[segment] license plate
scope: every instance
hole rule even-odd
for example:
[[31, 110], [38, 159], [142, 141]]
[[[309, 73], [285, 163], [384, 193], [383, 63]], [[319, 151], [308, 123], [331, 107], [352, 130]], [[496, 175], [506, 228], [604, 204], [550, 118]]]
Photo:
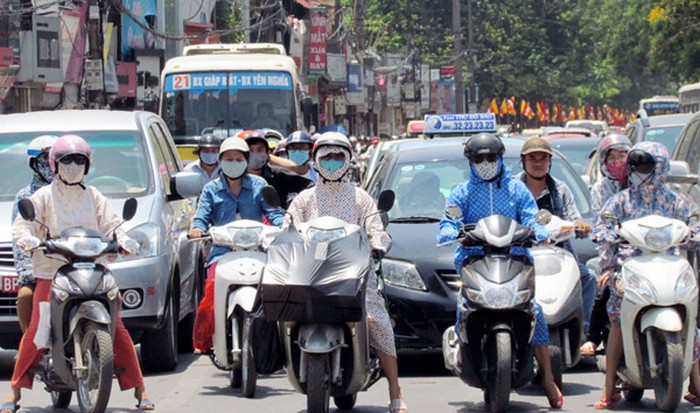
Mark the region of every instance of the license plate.
[[17, 293], [19, 289], [19, 279], [17, 276], [9, 275], [0, 276], [0, 287], [2, 293]]

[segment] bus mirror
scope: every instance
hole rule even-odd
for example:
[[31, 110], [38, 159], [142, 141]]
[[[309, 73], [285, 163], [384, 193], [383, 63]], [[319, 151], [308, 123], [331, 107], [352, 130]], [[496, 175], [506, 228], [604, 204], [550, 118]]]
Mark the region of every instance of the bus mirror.
[[313, 101], [311, 97], [309, 96], [304, 96], [301, 101], [301, 108], [303, 113], [307, 116], [311, 115], [311, 114], [313, 110]]

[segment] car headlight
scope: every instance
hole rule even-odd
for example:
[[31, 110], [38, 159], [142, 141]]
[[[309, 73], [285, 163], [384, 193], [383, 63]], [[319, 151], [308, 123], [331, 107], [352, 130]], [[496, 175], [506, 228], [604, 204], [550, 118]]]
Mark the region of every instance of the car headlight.
[[411, 263], [393, 260], [384, 258], [382, 261], [382, 277], [387, 285], [406, 288], [416, 290], [427, 291], [427, 288], [422, 278], [418, 272], [415, 266]]
[[671, 223], [662, 227], [650, 227], [639, 225], [639, 227], [644, 239], [644, 243], [651, 249], [657, 251], [662, 251], [671, 247], [673, 238], [673, 227]]
[[675, 294], [675, 301], [681, 303], [693, 301], [698, 293], [697, 284], [695, 278], [695, 274], [691, 267], [686, 267], [686, 269], [678, 279], [674, 288]]
[[628, 269], [623, 270], [625, 296], [631, 301], [636, 303], [649, 302], [653, 302], [657, 301], [655, 289], [651, 285], [638, 274]]
[[68, 237], [67, 239], [59, 241], [62, 245], [66, 247], [74, 254], [81, 257], [98, 257], [107, 246], [107, 243], [98, 238], [90, 237]]
[[138, 250], [134, 253], [127, 255], [120, 254], [118, 258], [119, 261], [124, 261], [136, 259], [141, 259], [149, 257], [156, 257], [159, 253], [159, 226], [153, 223], [145, 223], [129, 230], [126, 234], [140, 245], [139, 246]]
[[326, 230], [310, 227], [306, 233], [307, 238], [311, 241], [322, 243], [326, 243], [344, 237], [346, 234], [345, 229], [341, 228], [333, 230]]
[[258, 228], [229, 228], [229, 232], [230, 232], [233, 239], [233, 246], [243, 249], [247, 249], [255, 247], [260, 244], [260, 236], [263, 229], [262, 226]]

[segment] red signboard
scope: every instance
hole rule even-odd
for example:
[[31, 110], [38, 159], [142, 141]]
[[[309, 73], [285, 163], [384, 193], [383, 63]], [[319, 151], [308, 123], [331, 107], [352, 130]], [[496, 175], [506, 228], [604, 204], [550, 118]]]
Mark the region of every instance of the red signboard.
[[117, 62], [116, 67], [117, 76], [119, 88], [118, 95], [120, 97], [136, 97], [137, 91], [137, 62]]
[[309, 55], [309, 71], [313, 73], [326, 73], [326, 47], [327, 33], [326, 29], [327, 23], [326, 7], [320, 7], [318, 8], [313, 8], [310, 12], [311, 27], [310, 28]]
[[12, 48], [0, 47], [0, 66], [8, 67], [9, 66], [13, 65], [14, 61], [13, 52]]

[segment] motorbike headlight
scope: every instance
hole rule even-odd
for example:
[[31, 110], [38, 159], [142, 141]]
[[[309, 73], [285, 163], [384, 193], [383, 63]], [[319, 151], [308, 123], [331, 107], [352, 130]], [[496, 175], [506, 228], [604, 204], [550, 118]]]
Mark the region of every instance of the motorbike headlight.
[[77, 284], [65, 276], [58, 276], [54, 278], [51, 288], [53, 295], [57, 297], [61, 301], [65, 301], [69, 297], [70, 293], [81, 293], [81, 290]]
[[96, 257], [100, 255], [108, 245], [107, 243], [98, 238], [90, 237], [69, 237], [64, 241], [59, 241], [74, 254], [81, 257]]
[[341, 228], [333, 230], [326, 230], [310, 227], [309, 227], [306, 233], [307, 238], [311, 241], [322, 243], [326, 243], [344, 237], [346, 233], [345, 229]]
[[657, 251], [662, 251], [671, 247], [673, 238], [673, 227], [671, 223], [662, 227], [649, 227], [640, 225], [639, 227], [644, 239], [644, 243], [651, 249]]
[[127, 255], [119, 255], [118, 260], [123, 261], [153, 257], [157, 256], [159, 253], [159, 226], [153, 223], [146, 223], [133, 228], [127, 232], [127, 235], [140, 244], [138, 250], [134, 253]]
[[107, 294], [109, 300], [114, 300], [117, 296], [119, 292], [118, 286], [115, 279], [112, 274], [108, 274], [103, 277], [102, 285], [101, 283], [100, 287], [96, 290], [96, 294]]
[[691, 267], [686, 267], [686, 269], [678, 279], [674, 288], [675, 294], [675, 301], [680, 303], [693, 301], [698, 293], [697, 284], [695, 278], [695, 274]]
[[422, 278], [414, 265], [410, 263], [385, 258], [382, 261], [382, 277], [386, 284], [398, 287], [406, 288], [414, 290], [427, 291], [427, 288]]
[[233, 240], [233, 246], [243, 249], [247, 249], [255, 247], [260, 244], [260, 235], [262, 231], [262, 227], [258, 228], [247, 228], [243, 229], [237, 228], [230, 228], [229, 230], [231, 233]]
[[497, 284], [489, 282], [483, 282], [481, 286], [482, 290], [480, 291], [471, 288], [467, 289], [467, 298], [483, 306], [491, 308], [506, 308], [521, 304], [529, 300], [531, 295], [529, 290], [518, 291], [518, 279], [516, 278], [504, 284]]
[[637, 303], [648, 302], [653, 302], [657, 301], [655, 289], [638, 274], [628, 269], [623, 271], [624, 279], [624, 286], [625, 296], [630, 300]]
[[212, 245], [228, 246], [226, 247], [232, 246], [233, 242], [231, 236], [233, 235], [225, 231], [212, 231], [210, 232], [212, 239]]

